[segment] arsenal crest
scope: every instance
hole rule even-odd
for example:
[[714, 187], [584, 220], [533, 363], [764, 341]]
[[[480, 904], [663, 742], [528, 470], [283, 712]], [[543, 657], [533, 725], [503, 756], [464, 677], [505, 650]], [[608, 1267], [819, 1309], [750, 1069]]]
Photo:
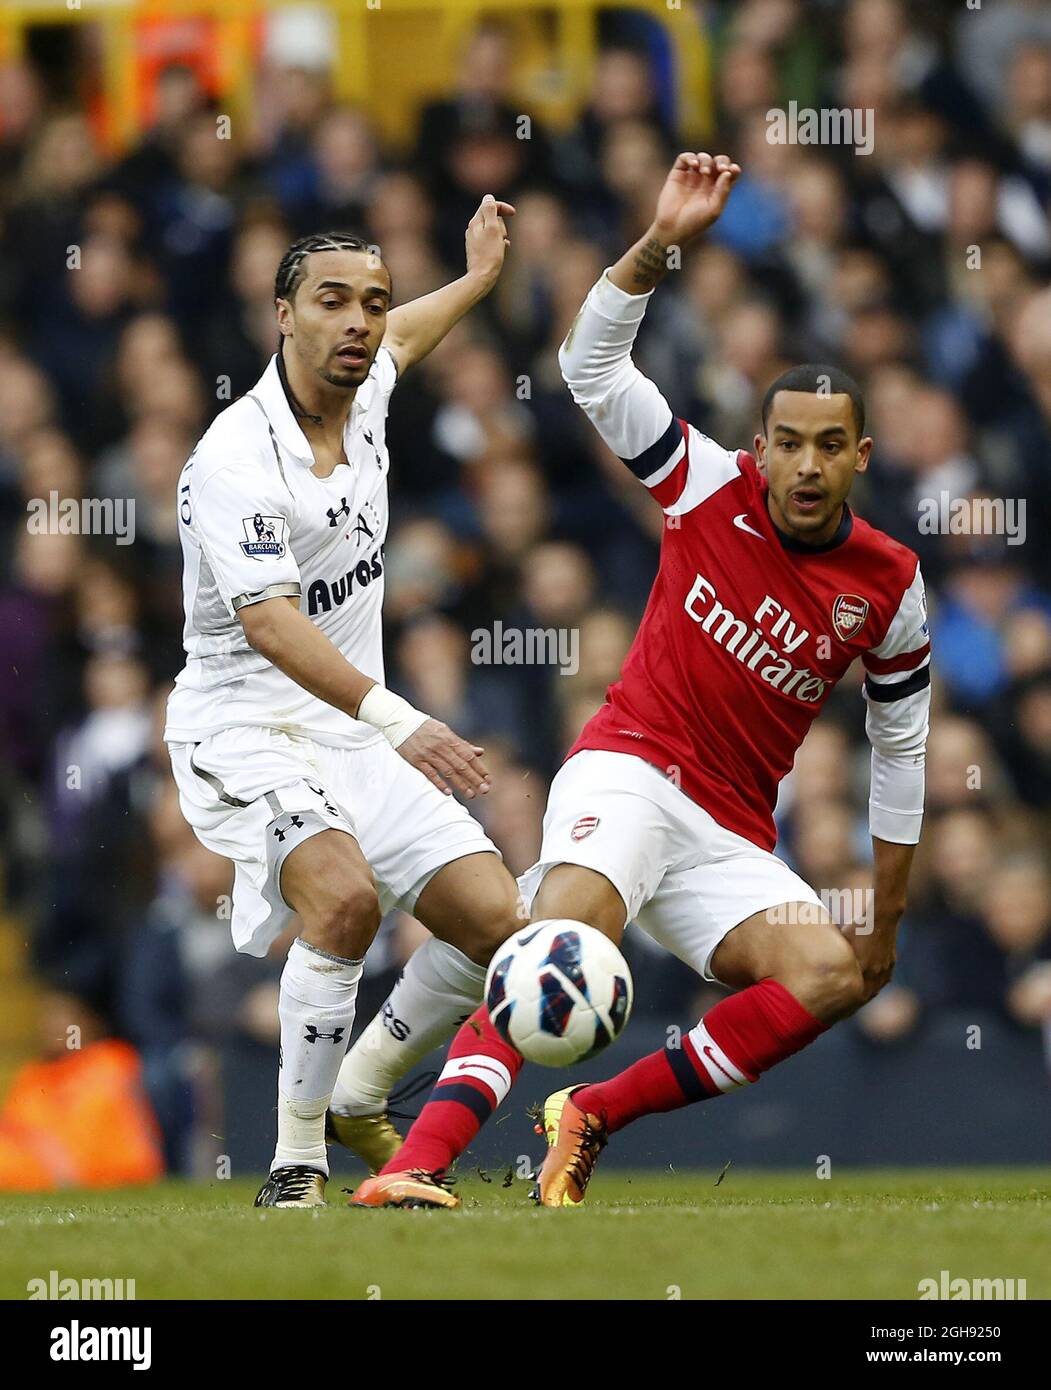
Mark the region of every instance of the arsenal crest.
[[571, 839], [575, 842], [581, 841], [592, 833], [599, 826], [600, 818], [593, 816], [584, 816], [577, 820], [571, 830]]
[[847, 640], [859, 632], [865, 621], [869, 610], [869, 602], [855, 595], [842, 594], [836, 597], [832, 609], [832, 618], [834, 629], [842, 640]]

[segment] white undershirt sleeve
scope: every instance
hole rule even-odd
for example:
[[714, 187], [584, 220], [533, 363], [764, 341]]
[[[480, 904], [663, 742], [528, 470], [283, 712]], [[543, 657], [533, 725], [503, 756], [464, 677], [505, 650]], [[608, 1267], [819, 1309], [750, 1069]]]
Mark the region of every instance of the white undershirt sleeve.
[[559, 365], [575, 402], [583, 409], [607, 445], [654, 495], [666, 511], [680, 514], [697, 506], [721, 486], [739, 476], [736, 452], [724, 449], [683, 420], [676, 418], [659, 388], [636, 367], [630, 353], [653, 291], [635, 296], [612, 284], [607, 269], [592, 288], [558, 352]]
[[863, 692], [867, 703], [866, 732], [872, 746], [869, 815], [870, 831], [874, 837], [894, 843], [917, 844], [922, 826], [925, 779], [925, 751], [929, 725], [930, 693], [930, 645], [923, 583], [919, 566], [883, 641], [863, 657], [867, 673]]

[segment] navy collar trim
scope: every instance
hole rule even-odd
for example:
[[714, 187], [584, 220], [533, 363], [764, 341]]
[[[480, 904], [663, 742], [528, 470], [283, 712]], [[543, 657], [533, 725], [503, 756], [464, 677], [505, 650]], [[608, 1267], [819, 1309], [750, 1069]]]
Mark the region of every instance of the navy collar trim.
[[277, 370], [282, 389], [293, 416], [297, 421], [305, 419], [317, 425], [323, 424], [322, 417], [306, 411], [293, 392], [288, 381], [287, 374], [283, 358], [283, 338], [276, 351]]
[[839, 547], [849, 538], [853, 528], [853, 516], [848, 504], [844, 502], [841, 520], [834, 535], [825, 543], [813, 545], [800, 541], [780, 530], [770, 517], [772, 527], [783, 549], [796, 553], [812, 555], [825, 553]]

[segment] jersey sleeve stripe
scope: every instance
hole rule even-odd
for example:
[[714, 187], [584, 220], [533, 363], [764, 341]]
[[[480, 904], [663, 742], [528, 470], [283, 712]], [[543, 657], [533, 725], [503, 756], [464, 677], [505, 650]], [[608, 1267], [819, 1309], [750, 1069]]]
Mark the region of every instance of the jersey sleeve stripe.
[[879, 703], [887, 703], [903, 699], [915, 694], [929, 686], [931, 679], [929, 663], [902, 681], [883, 683], [873, 681], [870, 677], [866, 677], [864, 684], [865, 693], [868, 698]]
[[890, 658], [880, 658], [870, 653], [865, 653], [862, 658], [865, 669], [876, 675], [886, 675], [915, 669], [929, 656], [931, 649], [928, 641], [923, 646]]
[[297, 582], [282, 582], [272, 584], [261, 590], [253, 592], [246, 592], [231, 598], [231, 606], [235, 612], [245, 607], [277, 597], [301, 598], [301, 585]]
[[682, 457], [663, 481], [654, 486], [650, 487], [650, 491], [664, 509], [673, 505], [680, 497], [685, 489], [689, 474], [689, 461], [688, 456], [685, 452]]
[[682, 422], [673, 416], [667, 428], [655, 442], [633, 458], [622, 458], [623, 463], [647, 486], [651, 487], [660, 482], [676, 461], [685, 447], [685, 430]]

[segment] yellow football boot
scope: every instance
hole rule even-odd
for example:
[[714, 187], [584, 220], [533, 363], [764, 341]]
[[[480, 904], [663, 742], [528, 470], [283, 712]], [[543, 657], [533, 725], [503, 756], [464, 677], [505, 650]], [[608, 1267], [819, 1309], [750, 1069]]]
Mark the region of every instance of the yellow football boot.
[[326, 1139], [330, 1142], [337, 1142], [363, 1159], [372, 1174], [376, 1174], [391, 1160], [401, 1147], [403, 1139], [391, 1122], [387, 1113], [370, 1116], [341, 1116], [329, 1110], [326, 1115]]

